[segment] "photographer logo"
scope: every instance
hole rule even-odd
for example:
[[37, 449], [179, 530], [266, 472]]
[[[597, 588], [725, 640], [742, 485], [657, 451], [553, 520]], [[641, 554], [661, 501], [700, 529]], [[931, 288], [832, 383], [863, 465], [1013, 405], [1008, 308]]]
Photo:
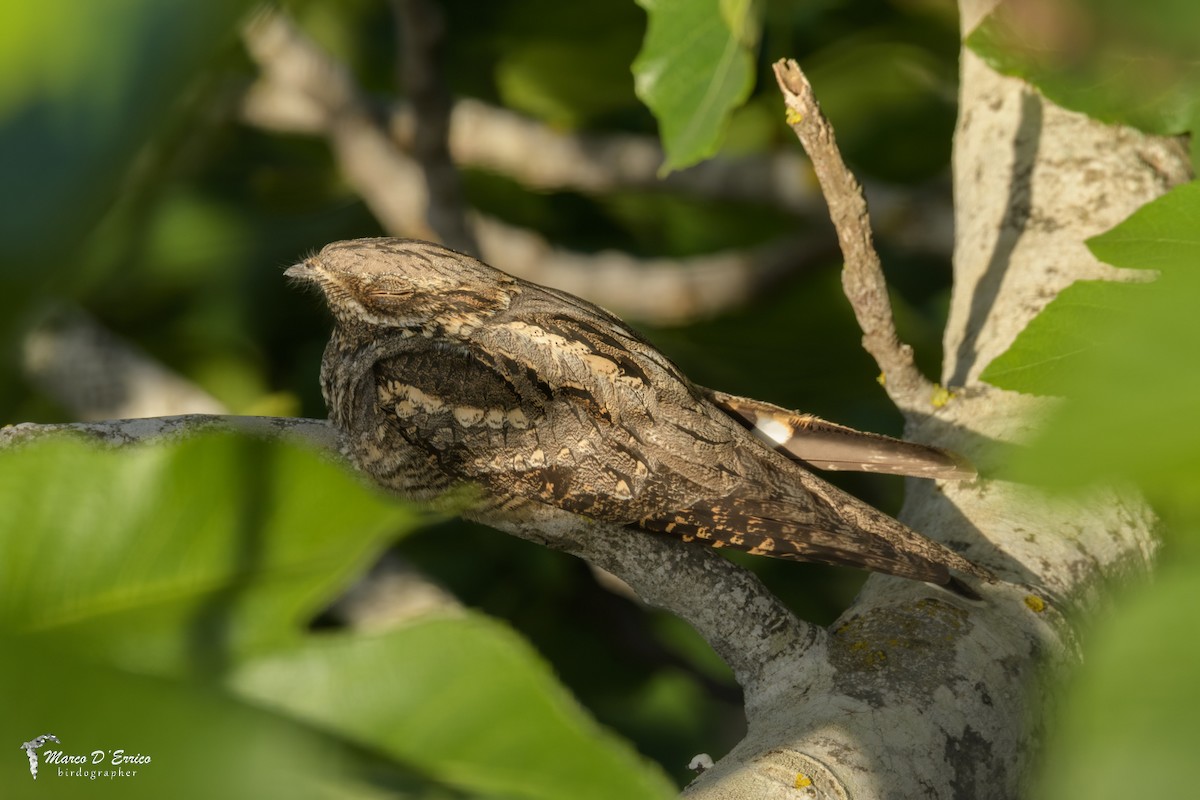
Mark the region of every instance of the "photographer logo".
[[[91, 780], [136, 777], [141, 766], [151, 764], [151, 756], [140, 753], [131, 753], [123, 749], [95, 749], [87, 753], [70, 753], [62, 750], [48, 748], [41, 751], [42, 772], [60, 777], [77, 777]], [[36, 780], [39, 774], [39, 751], [48, 743], [61, 744], [59, 738], [52, 734], [44, 734], [24, 743], [19, 747], [26, 752], [32, 777]]]

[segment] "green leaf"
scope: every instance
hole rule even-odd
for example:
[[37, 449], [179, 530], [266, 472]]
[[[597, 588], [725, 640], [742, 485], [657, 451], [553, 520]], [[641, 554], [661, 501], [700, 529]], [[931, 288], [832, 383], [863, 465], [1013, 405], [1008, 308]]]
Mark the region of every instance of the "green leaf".
[[1145, 287], [1104, 281], [1079, 281], [1062, 290], [1020, 333], [1009, 349], [992, 361], [981, 374], [982, 380], [1004, 389], [1037, 395], [1062, 395], [1066, 390], [1063, 380], [1064, 373], [1078, 368], [1081, 360], [1105, 345], [1111, 328], [1118, 319], [1129, 315], [1127, 304], [1130, 294]]
[[698, 162], [716, 153], [722, 133], [733, 110], [744, 102], [753, 87], [755, 57], [761, 26], [761, 8], [752, 0], [637, 0], [648, 14], [647, 30], [641, 51], [633, 64], [636, 94], [651, 109], [658, 121], [667, 159], [659, 171], [663, 174]]
[[1200, 428], [1193, 423], [1200, 404], [1200, 371], [1194, 367], [1200, 348], [1200, 319], [1195, 310], [1200, 294], [1200, 258], [1194, 221], [1200, 214], [1200, 192], [1190, 183], [1145, 206], [1120, 225], [1089, 242], [1096, 253], [1123, 267], [1154, 266], [1162, 273], [1153, 283], [1078, 283], [1069, 287], [1023, 330], [1010, 349], [985, 369], [984, 379], [1005, 389], [1067, 397], [1069, 402], [1047, 422], [1034, 446], [1011, 460], [1012, 475], [1051, 485], [1075, 485], [1099, 479], [1135, 480], [1156, 499], [1200, 522], [1200, 501], [1194, 490], [1200, 478]]
[[[12, 750], [0, 763], [0, 780], [6, 800], [29, 798], [77, 798], [89, 800], [127, 800], [170, 797], [179, 800], [207, 800], [211, 798], [328, 798], [330, 784], [347, 787], [355, 781], [348, 752], [337, 740], [237, 700], [217, 689], [125, 673], [66, 651], [0, 636], [0, 686], [4, 686], [3, 732]], [[34, 781], [20, 743], [48, 733], [60, 740], [40, 748], [38, 776]], [[48, 750], [91, 757], [94, 751], [103, 750], [102, 763], [59, 767], [48, 762]], [[125, 775], [98, 774], [115, 769], [111, 762], [113, 750], [149, 757], [149, 763], [119, 765]], [[82, 775], [66, 774], [68, 770], [84, 770]]]
[[1110, 0], [1066, 0], [1054, 3], [1003, 3], [967, 37], [966, 44], [996, 70], [1028, 80], [1054, 102], [1106, 122], [1127, 124], [1152, 133], [1171, 135], [1195, 129], [1200, 117], [1200, 59], [1196, 58], [1195, 31], [1200, 30], [1200, 4], [1162, 0], [1145, 0], [1134, 5]]
[[1090, 634], [1085, 663], [1065, 692], [1056, 714], [1057, 722], [1038, 761], [1043, 765], [1034, 798], [1088, 798], [1092, 800], [1115, 800], [1128, 797], [1134, 784], [1138, 796], [1159, 798], [1186, 797], [1195, 795], [1195, 744], [1200, 738], [1200, 643], [1195, 634], [1198, 624], [1195, 600], [1200, 584], [1200, 572], [1194, 562], [1186, 568], [1165, 572], [1152, 585], [1113, 607], [1104, 625]]
[[[30, 738], [45, 730], [81, 743], [116, 737], [114, 746], [162, 747], [165, 774], [172, 780], [200, 780], [210, 796], [271, 796], [269, 771], [282, 770], [288, 754], [300, 761], [294, 777], [307, 785], [335, 783], [343, 790], [345, 766], [306, 753], [288, 717], [321, 727], [333, 745], [386, 756], [372, 771], [507, 798], [606, 797], [655, 798], [674, 794], [662, 775], [589, 720], [525, 643], [501, 624], [475, 618], [426, 620], [380, 636], [308, 634], [302, 625], [387, 542], [422, 519], [407, 507], [370, 492], [336, 464], [296, 445], [215, 434], [172, 444], [102, 450], [77, 439], [49, 439], [0, 453], [0, 496], [20, 501], [0, 503], [0, 676], [9, 687], [21, 685], [20, 675], [43, 673], [42, 658], [97, 679], [77, 683], [65, 706], [45, 701], [21, 710], [21, 737]], [[262, 750], [264, 772], [255, 791], [203, 775], [238, 747]], [[280, 719], [246, 711], [206, 679], [202, 687], [135, 679], [101, 666], [115, 664], [141, 673], [228, 678], [256, 707], [273, 706]], [[100, 724], [120, 704], [140, 710], [126, 715], [156, 733], [127, 739], [137, 727]], [[177, 764], [191, 725], [199, 765]], [[255, 740], [250, 745], [237, 743], [238, 731]]]
[[245, 0], [128, 0], [118, 3], [43, 0], [0, 4], [0, 174], [4, 175], [9, 202], [0, 216], [0, 240], [5, 241], [4, 267], [27, 271], [31, 257], [50, 263], [77, 245], [122, 188], [122, 179], [135, 158], [213, 55], [233, 43], [234, 25], [249, 3]]
[[1162, 270], [1200, 270], [1200, 197], [1200, 182], [1193, 181], [1175, 188], [1167, 194], [1142, 207], [1117, 227], [1088, 241], [1089, 248], [1097, 258], [1115, 266], [1135, 269], [1142, 268]]
[[1063, 367], [1060, 375], [1047, 374], [1045, 386], [1052, 385], [1070, 401], [1046, 423], [1034, 448], [1014, 458], [1013, 471], [1031, 480], [1053, 485], [1074, 485], [1101, 479], [1135, 480], [1154, 497], [1193, 511], [1200, 511], [1195, 489], [1200, 476], [1200, 428], [1194, 424], [1196, 409], [1200, 407], [1200, 372], [1194, 368], [1200, 348], [1200, 323], [1194, 310], [1200, 294], [1200, 270], [1177, 275], [1165, 274], [1153, 284], [1113, 287], [1124, 291], [1120, 313], [1110, 319], [1092, 319], [1092, 327], [1074, 335], [1103, 337], [1102, 342]]
[[191, 669], [222, 669], [245, 653], [294, 638], [308, 618], [393, 538], [416, 525], [420, 517], [409, 509], [368, 491], [340, 467], [296, 445], [220, 435], [196, 437], [177, 444], [102, 450], [73, 438], [48, 440], [0, 453], [0, 497], [21, 499], [0, 504], [0, 630], [53, 638], [141, 671], [178, 674]]
[[440, 781], [470, 791], [534, 800], [674, 797], [675, 791], [661, 773], [596, 725], [562, 689], [541, 659], [507, 628], [483, 618], [466, 616], [459, 618], [424, 619], [375, 637], [327, 635], [244, 664], [233, 678], [233, 688], [261, 705], [271, 706], [414, 766]]

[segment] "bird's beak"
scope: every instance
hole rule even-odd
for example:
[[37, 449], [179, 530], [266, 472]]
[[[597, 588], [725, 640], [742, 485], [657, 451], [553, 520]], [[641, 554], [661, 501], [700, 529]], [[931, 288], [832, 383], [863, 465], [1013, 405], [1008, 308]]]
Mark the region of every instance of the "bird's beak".
[[291, 266], [284, 272], [284, 276], [295, 280], [304, 281], [311, 281], [316, 279], [317, 271], [308, 260]]

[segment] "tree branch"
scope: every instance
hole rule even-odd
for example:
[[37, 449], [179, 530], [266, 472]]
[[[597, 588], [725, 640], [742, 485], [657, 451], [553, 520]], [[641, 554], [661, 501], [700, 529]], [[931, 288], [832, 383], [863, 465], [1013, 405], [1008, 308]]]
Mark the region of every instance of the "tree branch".
[[[659, 324], [674, 324], [727, 310], [821, 257], [828, 248], [817, 239], [787, 240], [751, 250], [681, 259], [639, 259], [613, 250], [587, 256], [552, 246], [536, 234], [475, 213], [470, 215], [483, 259], [515, 275], [576, 293], [628, 316]], [[343, 67], [323, 52], [281, 12], [261, 12], [243, 31], [247, 49], [271, 84], [281, 84], [319, 110], [316, 115], [348, 180], [384, 227], [394, 235], [436, 239], [426, 217], [430, 197], [420, 166], [397, 147]]]
[[400, 78], [413, 107], [412, 153], [423, 172], [429, 200], [427, 219], [439, 241], [455, 250], [473, 255], [479, 255], [478, 246], [468, 224], [464, 199], [458, 172], [451, 159], [448, 144], [451, 98], [442, 78], [439, 66], [442, 39], [445, 31], [445, 18], [432, 0], [392, 0], [401, 46]]
[[192, 383], [163, 366], [136, 347], [105, 328], [80, 309], [61, 307], [46, 312], [25, 336], [22, 348], [25, 373], [31, 381], [77, 419], [90, 420], [185, 414], [216, 414], [226, 411], [221, 403]]
[[[823, 644], [826, 632], [799, 620], [752, 574], [705, 547], [685, 544], [668, 536], [634, 533], [621, 526], [588, 523], [572, 514], [546, 507], [534, 518], [521, 524], [495, 524], [502, 531], [573, 554], [614, 574], [630, 585], [643, 601], [666, 610], [689, 622], [729, 664], [742, 687], [758, 696], [770, 691], [775, 679], [775, 668], [782, 660], [793, 661], [811, 647]], [[58, 435], [82, 436], [104, 446], [119, 447], [174, 440], [206, 432], [227, 431], [269, 438], [285, 437], [306, 443], [340, 459], [336, 430], [322, 419], [194, 415], [62, 424], [23, 423], [0, 428], [0, 448], [25, 445], [43, 437]], [[478, 518], [482, 523], [493, 524], [488, 518]]]
[[820, 111], [810, 83], [794, 60], [779, 60], [773, 69], [788, 110], [788, 121], [810, 158], [827, 202], [845, 260], [842, 276], [844, 289], [863, 333], [863, 345], [882, 370], [885, 388], [893, 401], [907, 416], [932, 410], [933, 386], [916, 368], [911, 347], [899, 341], [892, 314], [887, 285], [878, 254], [874, 248], [866, 202], [860, 185], [846, 166], [837, 147], [832, 127]]
[[117, 447], [176, 440], [207, 432], [234, 432], [267, 438], [291, 437], [332, 453], [337, 453], [337, 435], [327, 421], [314, 419], [196, 414], [100, 421], [87, 423], [21, 423], [0, 427], [0, 448], [22, 445], [47, 436], [66, 435], [81, 436], [103, 446]]
[[[810, 179], [810, 164], [792, 151], [736, 156], [721, 156], [660, 178], [656, 172], [665, 158], [660, 144], [654, 137], [621, 133], [566, 132], [513, 112], [469, 97], [454, 101], [449, 118], [449, 150], [454, 163], [508, 176], [536, 191], [575, 191], [598, 194], [620, 191], [668, 191], [715, 201], [751, 203], [789, 212], [820, 226], [828, 221], [819, 187]], [[867, 182], [863, 187], [873, 213], [876, 233], [894, 246], [948, 255], [953, 247], [952, 208], [942, 180], [935, 180], [923, 188], [905, 187], [903, 191], [885, 183]], [[241, 100], [240, 117], [249, 125], [273, 132], [324, 135], [326, 111], [287, 84], [275, 82], [265, 75], [248, 87]], [[401, 101], [371, 100], [376, 116], [385, 121], [394, 142], [405, 151], [414, 152], [415, 118], [411, 104]]]
[[[1085, 239], [1115, 226], [1142, 204], [1192, 176], [1184, 147], [1173, 139], [1144, 136], [1130, 129], [1099, 125], [1082, 115], [1068, 112], [1044, 100], [1028, 86], [999, 77], [970, 51], [963, 51], [962, 82], [976, 93], [969, 116], [961, 114], [956, 135], [954, 180], [956, 241], [954, 263], [954, 286], [944, 342], [943, 380], [949, 385], [969, 385], [996, 356], [1007, 350], [1020, 331], [1065, 287], [1078, 279], [1122, 280], [1122, 272], [1097, 260], [1085, 246]], [[964, 2], [964, 35], [984, 16], [994, 2]], [[1118, 189], [1118, 175], [1130, 181], [1129, 191]], [[1084, 184], [1090, 180], [1103, 189], [1088, 191]], [[1142, 163], [1142, 169], [1132, 169], [1133, 159]], [[1123, 202], [1110, 202], [1118, 194]]]
[[826, 631], [796, 618], [752, 573], [734, 564], [710, 548], [687, 545], [667, 536], [633, 532], [622, 526], [582, 522], [578, 516], [545, 506], [532, 518], [519, 524], [479, 520], [519, 537], [571, 553], [622, 578], [644, 602], [676, 614], [693, 626], [728, 664], [748, 696], [761, 697], [773, 691], [780, 663], [794, 664], [807, 650], [823, 647]]
[[[748, 737], [687, 790], [690, 798], [803, 796], [796, 789], [809, 786], [818, 796], [868, 798], [1010, 798], [1024, 794], [1053, 698], [1054, 677], [1076, 666], [1080, 625], [1105, 602], [1109, 585], [1150, 569], [1156, 547], [1156, 518], [1139, 497], [1103, 488], [1060, 498], [1026, 486], [982, 479], [968, 484], [912, 481], [900, 519], [931, 537], [954, 545], [1010, 582], [983, 588], [986, 602], [972, 606], [947, 596], [930, 596], [922, 586], [873, 575], [855, 604], [831, 627], [827, 648], [811, 648], [793, 667], [808, 683], [783, 675], [768, 706], [747, 695]], [[964, 49], [955, 167], [958, 232], [955, 293], [947, 335], [947, 373], [966, 376], [967, 388], [937, 415], [910, 416], [909, 434], [975, 455], [990, 442], [1027, 442], [1050, 404], [1041, 399], [1003, 392], [976, 382], [985, 359], [1006, 347], [1016, 332], [1054, 296], [1044, 286], [1060, 287], [1100, 270], [1081, 242], [1111, 226], [1188, 174], [1186, 154], [1172, 142], [1090, 120], [1037, 97], [1021, 81], [1000, 76]], [[958, 348], [968, 328], [975, 331], [975, 348]], [[1014, 230], [1004, 219], [1039, 221]], [[989, 310], [971, 315], [983, 295]]]

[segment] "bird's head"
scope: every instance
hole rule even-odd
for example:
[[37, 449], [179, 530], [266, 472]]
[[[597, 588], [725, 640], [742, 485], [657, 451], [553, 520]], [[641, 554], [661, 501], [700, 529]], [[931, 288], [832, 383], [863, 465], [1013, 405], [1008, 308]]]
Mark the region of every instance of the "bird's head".
[[485, 318], [508, 307], [518, 286], [514, 278], [473, 258], [426, 241], [392, 238], [370, 238], [335, 242], [324, 247], [320, 252], [287, 269], [285, 275], [298, 281], [311, 282], [321, 289], [341, 331], [352, 335], [375, 336], [394, 330], [420, 331], [430, 335], [463, 335]]

